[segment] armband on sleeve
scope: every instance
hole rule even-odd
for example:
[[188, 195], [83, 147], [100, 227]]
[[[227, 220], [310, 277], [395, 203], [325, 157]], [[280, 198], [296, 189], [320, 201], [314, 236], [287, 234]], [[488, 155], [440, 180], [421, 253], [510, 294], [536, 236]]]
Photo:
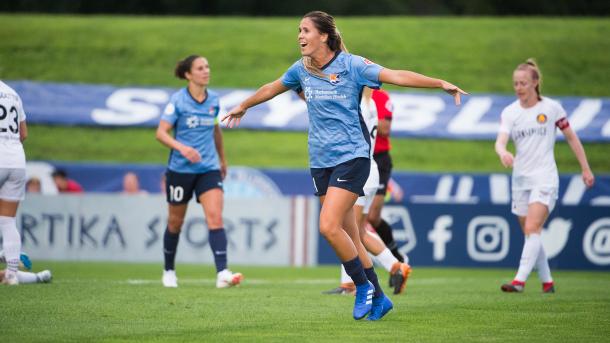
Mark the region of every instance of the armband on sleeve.
[[567, 118], [568, 117], [564, 117], [555, 122], [555, 126], [562, 130], [567, 129], [565, 128], [569, 127], [569, 122]]

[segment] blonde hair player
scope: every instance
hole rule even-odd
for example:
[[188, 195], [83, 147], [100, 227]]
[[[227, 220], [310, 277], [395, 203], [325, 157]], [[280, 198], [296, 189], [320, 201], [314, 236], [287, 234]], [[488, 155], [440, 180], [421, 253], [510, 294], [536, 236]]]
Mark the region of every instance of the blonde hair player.
[[[541, 240], [541, 231], [544, 223], [555, 205], [558, 194], [559, 178], [554, 156], [554, 146], [556, 138], [556, 127], [561, 130], [581, 166], [583, 183], [590, 188], [595, 182], [581, 143], [575, 132], [570, 127], [565, 110], [558, 102], [542, 96], [540, 91], [542, 78], [541, 73], [534, 59], [528, 59], [526, 63], [520, 64], [513, 73], [513, 86], [518, 99], [504, 109], [501, 115], [501, 123], [495, 146], [495, 150], [504, 166], [512, 169], [512, 212], [517, 216], [525, 238], [518, 272], [512, 282], [501, 286], [503, 292], [523, 292], [528, 275], [536, 265], [544, 293], [553, 293], [555, 289], [548, 262]], [[506, 149], [510, 135], [517, 150], [515, 156]]]
[[354, 319], [361, 319], [368, 315], [368, 320], [378, 320], [393, 308], [393, 304], [381, 289], [370, 258], [360, 239], [353, 206], [359, 196], [364, 195], [363, 187], [368, 177], [370, 166], [370, 139], [363, 122], [360, 110], [361, 93], [364, 87], [379, 88], [383, 82], [405, 87], [441, 88], [454, 96], [457, 105], [460, 101], [460, 94], [466, 94], [453, 84], [408, 71], [386, 69], [362, 57], [347, 53], [333, 17], [323, 12], [315, 11], [304, 15], [299, 26], [298, 41], [303, 58], [294, 63], [281, 78], [264, 85], [248, 98], [229, 112], [223, 119], [229, 127], [237, 126], [248, 109], [291, 89], [303, 94], [307, 104], [309, 119], [308, 139], [310, 168], [316, 193], [322, 204], [319, 224], [321, 233], [331, 245], [357, 287], [353, 314]]

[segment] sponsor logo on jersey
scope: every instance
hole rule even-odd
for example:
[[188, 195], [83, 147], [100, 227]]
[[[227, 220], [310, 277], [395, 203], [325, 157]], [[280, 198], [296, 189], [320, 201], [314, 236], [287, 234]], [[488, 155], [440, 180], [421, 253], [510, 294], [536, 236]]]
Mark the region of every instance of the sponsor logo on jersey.
[[337, 74], [329, 74], [329, 79], [330, 83], [334, 85], [338, 84], [340, 80], [339, 79], [339, 75]]
[[374, 64], [375, 63], [369, 60], [370, 59], [363, 58], [364, 63], [368, 65]]
[[541, 113], [542, 114], [538, 114], [536, 118], [537, 122], [541, 124], [545, 124], [547, 121], [547, 116], [545, 114]]

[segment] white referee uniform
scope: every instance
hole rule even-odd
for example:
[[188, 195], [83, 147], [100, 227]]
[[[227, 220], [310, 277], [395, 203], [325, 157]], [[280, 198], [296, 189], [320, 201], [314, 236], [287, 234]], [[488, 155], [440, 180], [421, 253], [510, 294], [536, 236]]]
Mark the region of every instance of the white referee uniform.
[[363, 207], [363, 213], [368, 213], [373, 201], [379, 186], [379, 172], [378, 167], [373, 157], [374, 150], [377, 132], [378, 120], [378, 115], [375, 103], [372, 99], [368, 99], [368, 105], [366, 102], [367, 100], [364, 96], [361, 102], [361, 114], [366, 125], [370, 138], [371, 146], [369, 156], [371, 163], [369, 176], [363, 188], [365, 195], [358, 198], [355, 204]]
[[26, 171], [26, 163], [24, 150], [20, 138], [20, 125], [26, 118], [21, 99], [15, 91], [0, 80], [0, 199], [11, 201], [19, 201], [24, 199], [25, 195]]
[[549, 213], [553, 210], [558, 195], [559, 177], [554, 155], [554, 148], [556, 137], [556, 127], [562, 127], [567, 121], [566, 112], [558, 102], [545, 97], [531, 108], [522, 108], [518, 99], [502, 111], [500, 131], [509, 134], [515, 144], [516, 150], [512, 176], [512, 212], [519, 216], [526, 216], [529, 203], [540, 202], [548, 207]]

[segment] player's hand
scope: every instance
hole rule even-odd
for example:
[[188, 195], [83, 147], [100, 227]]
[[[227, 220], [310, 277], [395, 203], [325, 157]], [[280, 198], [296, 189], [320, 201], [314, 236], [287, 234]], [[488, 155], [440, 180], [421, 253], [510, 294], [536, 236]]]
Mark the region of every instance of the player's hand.
[[240, 105], [239, 105], [235, 107], [224, 116], [220, 121], [225, 122], [226, 127], [232, 128], [239, 125], [242, 117], [245, 115], [246, 111], [247, 110]]
[[500, 159], [502, 164], [505, 168], [512, 168], [514, 160], [513, 154], [507, 151], [500, 155]]
[[467, 95], [469, 94], [458, 87], [446, 81], [442, 80], [441, 81], [442, 87], [444, 91], [453, 96], [456, 105], [461, 105], [461, 101], [460, 94]]
[[586, 170], [582, 172], [582, 175], [583, 181], [588, 188], [589, 186], [589, 188], [593, 186], [595, 181], [595, 178], [591, 170]]
[[185, 146], [179, 150], [182, 156], [183, 156], [187, 159], [192, 163], [196, 163], [201, 161], [201, 157], [199, 153], [196, 149], [193, 148], [188, 146]]
[[227, 174], [227, 165], [226, 161], [222, 160], [220, 162], [220, 172], [222, 180], [224, 180]]

